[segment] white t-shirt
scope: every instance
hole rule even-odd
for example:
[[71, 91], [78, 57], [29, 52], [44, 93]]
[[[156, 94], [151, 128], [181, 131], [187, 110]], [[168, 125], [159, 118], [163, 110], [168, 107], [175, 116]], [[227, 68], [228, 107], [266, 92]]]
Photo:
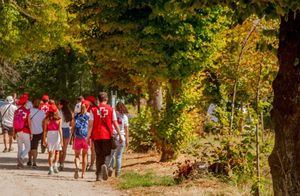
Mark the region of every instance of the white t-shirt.
[[[129, 126], [128, 119], [128, 118], [126, 114], [121, 114], [117, 112], [116, 114], [117, 120], [118, 126], [119, 124], [121, 139], [122, 137], [122, 141], [125, 141], [126, 140], [125, 135], [126, 135], [125, 132], [125, 126], [127, 127]], [[116, 136], [118, 141], [119, 139], [119, 135], [118, 137], [117, 132], [114, 127], [113, 133], [115, 136], [115, 138]]]
[[7, 104], [9, 103], [6, 104], [1, 106], [0, 111], [2, 118], [2, 124], [9, 127], [13, 127], [13, 124], [14, 114], [17, 109], [17, 106], [16, 106], [12, 104]]
[[70, 122], [66, 122], [64, 118], [64, 116], [61, 110], [59, 112], [59, 116], [61, 117], [62, 121], [62, 128], [70, 128]]
[[38, 108], [31, 108], [30, 111], [31, 127], [32, 134], [41, 134], [43, 131], [42, 123], [44, 119], [46, 116], [45, 112], [42, 110], [36, 109]]
[[128, 127], [129, 125], [128, 118], [126, 114], [121, 114], [117, 112], [117, 121], [120, 129], [120, 133], [121, 135], [125, 135], [125, 127]]
[[33, 105], [31, 101], [27, 101], [26, 105], [25, 103], [25, 108], [29, 109], [33, 108]]

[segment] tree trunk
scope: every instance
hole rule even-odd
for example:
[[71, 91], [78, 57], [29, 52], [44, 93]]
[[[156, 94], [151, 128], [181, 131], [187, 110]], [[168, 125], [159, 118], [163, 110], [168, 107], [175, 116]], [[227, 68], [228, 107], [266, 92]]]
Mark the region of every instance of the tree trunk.
[[238, 125], [238, 129], [240, 133], [243, 133], [244, 129], [244, 123], [245, 125], [244, 121], [245, 119], [244, 110], [244, 106], [242, 102], [241, 105], [241, 111], [240, 109], [241, 115], [239, 119]]
[[163, 104], [162, 98], [163, 100], [162, 92], [162, 88], [160, 84], [157, 80], [149, 80], [148, 83], [148, 89], [149, 97], [148, 104], [151, 106], [152, 110], [152, 117], [156, 120], [158, 120], [159, 116], [159, 112], [161, 111], [162, 107], [162, 102]]
[[299, 97], [300, 88], [300, 13], [294, 14], [294, 12], [290, 12], [287, 16], [281, 18], [279, 41], [278, 57], [280, 66], [278, 74], [273, 83], [274, 94], [273, 109], [271, 113], [274, 124], [275, 132], [275, 146], [269, 158], [269, 164], [271, 168], [271, 172], [273, 181], [273, 189], [275, 195], [300, 195], [300, 115], [300, 95]]
[[260, 92], [261, 81], [262, 69], [262, 64], [260, 64], [260, 68], [259, 73], [257, 86], [256, 93], [256, 114], [257, 118], [255, 136], [256, 134], [256, 170], [257, 184], [255, 192], [255, 195], [258, 196], [260, 195], [260, 161], [259, 157], [260, 153], [260, 144], [259, 135], [259, 131], [260, 115], [259, 110]]
[[264, 114], [262, 109], [260, 116], [261, 122], [261, 140], [263, 144], [264, 142]]
[[151, 107], [151, 116], [152, 116], [150, 128], [150, 132], [154, 141], [158, 147], [160, 144], [157, 138], [157, 129], [156, 125], [159, 120], [160, 114], [160, 112], [162, 108], [162, 89], [160, 83], [156, 80], [149, 80], [148, 83], [148, 89], [149, 99], [147, 104]]
[[[237, 75], [238, 73], [239, 75], [240, 63], [241, 61], [247, 44], [252, 34], [256, 29], [259, 23], [260, 23], [260, 19], [253, 21], [253, 25], [251, 29], [248, 33], [245, 39], [242, 44], [241, 51], [240, 51], [236, 67], [235, 67]], [[239, 77], [238, 74], [234, 80], [233, 93], [233, 94], [231, 102], [231, 109], [229, 133], [231, 133], [233, 128], [234, 117], [236, 96], [239, 79], [238, 81]]]
[[140, 90], [139, 90], [137, 98], [137, 111], [139, 115], [141, 111], [141, 94]]
[[[176, 80], [170, 79], [169, 82], [169, 88], [167, 89], [166, 106], [167, 113], [172, 106], [175, 99], [180, 96], [181, 90], [181, 82], [180, 80]], [[161, 160], [159, 161], [164, 162], [174, 160], [177, 156], [177, 154], [170, 144], [165, 140], [163, 140], [162, 144], [162, 148], [161, 149], [162, 151]]]
[[[238, 79], [235, 79], [234, 83], [233, 94], [231, 102], [231, 108], [230, 123], [230, 128], [229, 133], [231, 134], [233, 126], [234, 115], [235, 107], [236, 94], [237, 90]], [[239, 65], [238, 66], [239, 68]]]

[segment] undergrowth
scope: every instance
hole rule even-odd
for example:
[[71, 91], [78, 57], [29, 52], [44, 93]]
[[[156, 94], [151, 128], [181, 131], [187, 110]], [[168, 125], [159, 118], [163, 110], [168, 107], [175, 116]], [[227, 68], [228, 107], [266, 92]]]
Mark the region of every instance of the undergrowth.
[[122, 175], [118, 186], [122, 189], [129, 189], [138, 187], [142, 187], [161, 186], [170, 186], [175, 185], [175, 182], [172, 176], [159, 176], [155, 174], [156, 173], [150, 171], [144, 174], [142, 174], [135, 172], [127, 172]]

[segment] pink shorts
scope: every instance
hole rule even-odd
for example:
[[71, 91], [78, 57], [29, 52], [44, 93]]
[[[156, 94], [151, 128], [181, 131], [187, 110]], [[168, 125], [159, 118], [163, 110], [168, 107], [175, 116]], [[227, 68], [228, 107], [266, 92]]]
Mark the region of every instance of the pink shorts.
[[74, 141], [73, 146], [73, 150], [78, 151], [82, 150], [80, 149], [87, 150], [88, 150], [89, 146], [86, 139], [79, 138], [75, 138]]

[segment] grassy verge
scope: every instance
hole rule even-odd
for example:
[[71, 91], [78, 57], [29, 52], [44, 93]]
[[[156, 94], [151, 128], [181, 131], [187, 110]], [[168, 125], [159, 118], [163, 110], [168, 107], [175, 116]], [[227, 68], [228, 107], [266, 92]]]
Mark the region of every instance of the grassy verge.
[[128, 172], [124, 174], [123, 174], [120, 179], [119, 188], [123, 189], [127, 189], [139, 187], [143, 187], [160, 186], [171, 186], [175, 184], [175, 183], [172, 177], [168, 176], [159, 176], [155, 174], [152, 172], [148, 172], [144, 174], [140, 174], [135, 172]]

